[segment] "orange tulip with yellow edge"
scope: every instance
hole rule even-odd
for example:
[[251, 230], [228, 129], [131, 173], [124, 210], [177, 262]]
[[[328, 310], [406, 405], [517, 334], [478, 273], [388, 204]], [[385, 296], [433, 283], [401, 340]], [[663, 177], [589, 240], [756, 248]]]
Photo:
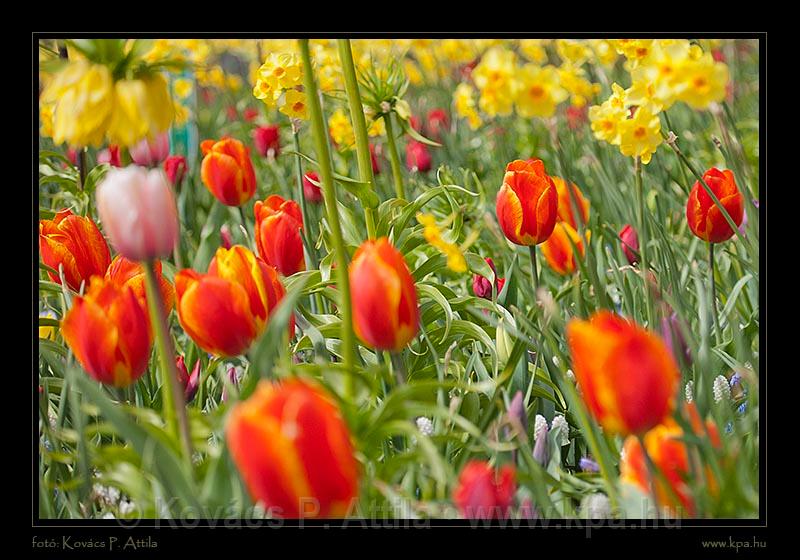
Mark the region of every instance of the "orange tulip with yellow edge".
[[518, 245], [530, 246], [542, 243], [551, 235], [558, 215], [558, 196], [553, 180], [546, 174], [543, 162], [537, 159], [517, 160], [508, 164], [496, 202], [496, 215], [501, 228], [508, 240]]

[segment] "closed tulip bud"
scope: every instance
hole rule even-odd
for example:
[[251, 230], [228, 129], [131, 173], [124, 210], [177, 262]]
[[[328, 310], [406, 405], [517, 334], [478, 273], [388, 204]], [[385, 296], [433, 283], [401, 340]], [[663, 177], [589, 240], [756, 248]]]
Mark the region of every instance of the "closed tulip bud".
[[453, 500], [463, 517], [467, 519], [503, 519], [509, 516], [516, 492], [515, 469], [510, 465], [504, 465], [497, 471], [485, 461], [471, 460], [464, 468], [460, 474], [457, 485], [453, 494]]
[[545, 172], [544, 165], [538, 158], [526, 161], [517, 160], [508, 164], [501, 188], [497, 195], [496, 212], [498, 221], [505, 235], [512, 243], [525, 246], [535, 245], [543, 242], [551, 235], [558, 215], [558, 194], [552, 179]]
[[65, 340], [82, 366], [92, 378], [105, 384], [121, 387], [127, 386], [141, 376], [145, 370], [149, 359], [152, 341], [149, 332], [149, 323], [144, 309], [131, 288], [99, 277], [93, 277], [85, 296], [76, 296], [71, 307], [62, 321], [61, 330]]
[[180, 384], [183, 391], [186, 404], [191, 403], [196, 395], [199, 385], [201, 361], [197, 360], [191, 373], [188, 372], [183, 356], [176, 359], [176, 363], [178, 374], [178, 381]]
[[353, 317], [354, 329], [359, 338], [373, 348], [392, 351], [399, 351], [414, 338], [418, 330], [419, 320], [419, 311], [414, 281], [402, 254], [390, 244], [386, 237], [373, 241], [365, 241], [357, 250], [349, 267], [350, 290], [353, 296]]
[[164, 169], [170, 182], [175, 188], [179, 188], [187, 171], [187, 163], [185, 157], [178, 155], [168, 156], [164, 161]]
[[[268, 265], [243, 246], [237, 245], [229, 249], [219, 248], [209, 267], [207, 274], [201, 274], [189, 269], [181, 270], [175, 277], [175, 286], [177, 297], [177, 310], [181, 324], [189, 336], [205, 351], [217, 356], [230, 357], [243, 353], [263, 330], [271, 313], [285, 295], [285, 291], [274, 268]], [[289, 331], [293, 331], [292, 323]]]
[[[473, 277], [472, 289], [475, 296], [491, 300], [492, 298], [492, 283], [486, 278], [477, 274], [476, 273]], [[485, 260], [495, 274], [495, 285], [497, 294], [499, 295], [503, 288], [506, 280], [503, 278], [498, 278], [495, 266], [491, 258], [486, 258]]]
[[243, 113], [243, 117], [245, 121], [250, 122], [254, 121], [257, 117], [259, 113], [257, 109], [250, 107], [244, 109]]
[[[689, 228], [696, 236], [705, 241], [713, 243], [719, 243], [732, 237], [735, 233], [720, 210], [700, 182], [696, 181], [690, 193], [686, 210]], [[743, 197], [739, 191], [732, 172], [728, 170], [720, 171], [714, 167], [704, 173], [703, 178], [706, 184], [714, 193], [737, 227], [742, 223], [744, 210]]]
[[409, 171], [427, 172], [431, 169], [432, 159], [429, 149], [425, 144], [414, 140], [410, 140], [406, 147], [406, 164]]
[[635, 265], [638, 261], [639, 246], [638, 235], [635, 229], [630, 224], [626, 224], [619, 233], [619, 237], [621, 241], [621, 247], [630, 265]]
[[[565, 222], [570, 225], [573, 229], [579, 229], [579, 224], [577, 219], [578, 217], [583, 225], [588, 224], [590, 205], [589, 203], [575, 183], [571, 183], [572, 191], [571, 197], [565, 180], [559, 177], [551, 177], [556, 187], [558, 199], [558, 220]], [[577, 217], [575, 211], [577, 208]]]
[[343, 518], [358, 493], [358, 469], [349, 432], [338, 407], [330, 396], [318, 385], [298, 379], [291, 379], [276, 383], [261, 382], [252, 396], [232, 410], [226, 429], [226, 440], [232, 457], [254, 501], [262, 502], [269, 513], [275, 518]]
[[370, 156], [373, 174], [376, 175], [380, 174], [380, 168], [377, 156], [377, 149], [374, 143], [369, 145]]
[[250, 200], [256, 192], [256, 178], [249, 151], [240, 141], [230, 138], [224, 138], [218, 141], [208, 140], [202, 141], [201, 148], [204, 156], [201, 166], [201, 179], [210, 192], [222, 203], [229, 206], [240, 206]]
[[256, 244], [260, 255], [267, 263], [273, 266], [284, 276], [289, 276], [305, 269], [304, 249], [301, 234], [303, 227], [303, 221], [300, 207], [295, 201], [283, 199], [280, 195], [271, 195], [264, 202], [256, 201], [254, 211], [256, 224], [255, 231]]
[[226, 249], [230, 249], [233, 244], [233, 240], [230, 228], [227, 224], [223, 224], [220, 228], [220, 235], [222, 247]]
[[449, 118], [445, 110], [441, 108], [435, 108], [428, 112], [427, 117], [427, 126], [430, 136], [435, 139], [439, 139], [449, 126]]
[[277, 157], [280, 152], [280, 134], [279, 127], [275, 125], [257, 127], [254, 132], [254, 142], [258, 153], [263, 157]]
[[[695, 507], [690, 486], [690, 475], [691, 471], [687, 447], [683, 440], [686, 435], [674, 419], [668, 418], [665, 422], [653, 428], [644, 435], [644, 444], [648, 454], [655, 465], [664, 476], [655, 479], [655, 492], [659, 505], [667, 510], [670, 515], [694, 517]], [[638, 487], [643, 493], [650, 494], [653, 482], [639, 439], [630, 435], [625, 441], [620, 468], [622, 481]], [[715, 448], [720, 446], [719, 432], [715, 424], [710, 420], [703, 422], [694, 404], [686, 404], [685, 409], [695, 435], [703, 439], [707, 438]], [[705, 466], [706, 490], [713, 495], [718, 492], [718, 484], [710, 468]], [[703, 476], [700, 472], [694, 476]]]
[[121, 169], [111, 169], [97, 189], [97, 205], [99, 215], [113, 246], [127, 258], [137, 261], [145, 261], [170, 255], [178, 240], [179, 226], [176, 204], [172, 190], [167, 183], [166, 178], [161, 170], [148, 170], [135, 166], [131, 166]]
[[121, 167], [120, 149], [118, 145], [111, 145], [107, 148], [99, 151], [97, 155], [97, 164], [108, 164], [114, 167]]
[[157, 166], [169, 156], [169, 136], [166, 131], [157, 135], [152, 139], [143, 139], [129, 149], [131, 159], [135, 164], [146, 167], [152, 167]]
[[[238, 379], [237, 372], [235, 367], [232, 366], [228, 368], [227, 373], [228, 380], [233, 388], [238, 389]], [[227, 386], [223, 386], [222, 395], [221, 397], [223, 402], [227, 402], [228, 398], [229, 398]]]
[[641, 327], [607, 311], [599, 311], [587, 321], [574, 319], [567, 325], [567, 340], [573, 362], [573, 367], [585, 404], [598, 422], [609, 432], [625, 434], [641, 434], [663, 421], [672, 411], [680, 375], [673, 356], [661, 338]]
[[57, 273], [49, 272], [51, 280], [60, 284], [61, 280], [58, 271], [63, 266], [63, 275], [68, 287], [78, 292], [82, 283], [88, 283], [92, 276], [104, 274], [111, 260], [109, 250], [105, 239], [91, 218], [74, 215], [68, 208], [57, 212], [53, 220], [39, 220], [39, 248], [42, 262], [53, 269]]
[[303, 175], [303, 186], [304, 196], [306, 200], [313, 203], [317, 203], [321, 202], [323, 197], [321, 189], [319, 185], [320, 181], [318, 174], [312, 170]]
[[[542, 416], [538, 415], [536, 416], [537, 424], [535, 427], [534, 434], [535, 439], [534, 446], [532, 451], [533, 457], [540, 465], [546, 466], [550, 457], [548, 443], [548, 437], [549, 429], [546, 421]], [[543, 422], [539, 422], [540, 417]]]
[[[129, 286], [142, 304], [143, 309], [147, 309], [147, 299], [145, 283], [145, 270], [142, 264], [130, 260], [121, 255], [117, 255], [112, 261], [105, 274], [106, 279], [116, 283], [121, 286]], [[162, 274], [162, 266], [160, 261], [155, 261], [156, 280], [159, 286], [165, 314], [169, 313], [173, 308], [175, 300], [175, 292], [173, 286]]]

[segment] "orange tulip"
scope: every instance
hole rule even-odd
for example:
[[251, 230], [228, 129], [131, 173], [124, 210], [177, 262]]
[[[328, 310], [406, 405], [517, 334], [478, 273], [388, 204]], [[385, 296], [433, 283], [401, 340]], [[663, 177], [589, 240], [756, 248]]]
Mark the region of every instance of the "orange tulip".
[[[88, 217], [74, 215], [69, 209], [64, 209], [56, 213], [54, 220], [39, 220], [39, 245], [42, 262], [57, 272], [62, 265], [64, 278], [69, 288], [78, 292], [82, 283], [88, 283], [92, 276], [104, 274], [111, 260], [108, 246], [105, 239], [95, 223]], [[58, 274], [49, 273], [51, 280], [60, 284], [61, 280]]]
[[572, 358], [574, 372], [581, 389], [584, 402], [597, 421], [610, 433], [641, 434], [660, 423], [671, 413], [680, 375], [671, 352], [660, 337], [625, 319], [608, 311], [599, 311], [587, 321], [574, 319], [567, 325], [567, 340]]
[[568, 275], [573, 273], [576, 269], [578, 265], [570, 239], [577, 249], [581, 257], [585, 254], [584, 244], [580, 236], [570, 224], [566, 222], [558, 222], [555, 226], [552, 234], [542, 245], [542, 251], [547, 262], [553, 270], [562, 275]]
[[545, 172], [544, 165], [541, 160], [533, 159], [527, 161], [517, 160], [508, 164], [502, 186], [497, 196], [496, 212], [499, 223], [506, 237], [515, 244], [529, 246], [538, 244], [546, 240], [551, 234], [556, 221], [558, 210], [558, 195], [553, 181]]
[[[130, 286], [134, 293], [141, 302], [143, 309], [147, 310], [145, 271], [142, 264], [129, 260], [121, 255], [116, 255], [112, 261], [105, 274], [106, 279], [114, 282], [121, 286]], [[154, 261], [157, 281], [161, 292], [165, 313], [169, 313], [173, 308], [175, 300], [175, 292], [172, 285], [162, 274], [162, 266], [159, 260]]]
[[103, 383], [120, 387], [127, 386], [141, 376], [147, 365], [152, 344], [146, 312], [132, 289], [95, 275], [91, 280], [86, 295], [74, 297], [72, 307], [62, 320], [62, 334], [80, 363], [90, 376]]
[[340, 518], [345, 516], [358, 491], [358, 470], [349, 432], [338, 407], [320, 386], [298, 379], [292, 379], [277, 383], [261, 382], [252, 396], [235, 407], [231, 413], [226, 429], [226, 439], [232, 457], [254, 501], [262, 502], [272, 515], [279, 518]]
[[284, 276], [288, 276], [305, 269], [304, 248], [300, 232], [303, 228], [303, 222], [301, 210], [298, 204], [292, 200], [286, 200], [278, 195], [271, 195], [264, 202], [256, 201], [254, 209], [256, 222], [255, 233], [256, 242], [259, 253], [265, 261], [273, 266]]
[[[660, 507], [665, 507], [674, 514], [680, 514], [682, 510], [690, 516], [695, 515], [695, 506], [686, 480], [690, 473], [688, 452], [685, 443], [681, 441], [684, 436], [683, 431], [673, 418], [669, 419], [649, 431], [644, 435], [644, 443], [648, 454], [654, 463], [663, 474], [666, 482], [657, 478], [655, 486], [656, 495]], [[630, 435], [624, 443], [623, 460], [621, 464], [621, 479], [636, 486], [644, 493], [650, 495], [652, 479], [638, 438]], [[686, 410], [696, 436], [709, 438], [713, 446], [720, 447], [719, 434], [715, 424], [708, 419], [704, 425], [694, 404], [686, 404]], [[715, 494], [719, 488], [710, 468], [705, 468], [705, 486], [711, 494]]]
[[239, 206], [250, 200], [256, 192], [256, 179], [248, 148], [239, 141], [232, 138], [224, 138], [218, 141], [206, 140], [201, 143], [201, 149], [204, 156], [201, 167], [201, 179], [211, 193], [222, 203], [229, 206]]
[[367, 344], [377, 349], [393, 351], [399, 351], [414, 338], [418, 330], [419, 316], [418, 304], [414, 281], [402, 254], [389, 243], [386, 237], [373, 241], [366, 241], [357, 249], [349, 268], [350, 287], [353, 298], [353, 315], [354, 329], [359, 338]]
[[582, 193], [575, 183], [571, 183], [573, 196], [571, 197], [567, 188], [565, 180], [559, 177], [551, 177], [556, 187], [558, 199], [558, 220], [568, 223], [574, 229], [579, 229], [574, 210], [577, 208], [579, 217], [584, 225], [588, 224], [590, 206], [588, 201]]
[[189, 269], [182, 270], [175, 277], [178, 315], [182, 326], [193, 340], [204, 350], [218, 356], [232, 357], [241, 354], [263, 330], [271, 313], [285, 295], [285, 291], [274, 268], [268, 265], [243, 246], [237, 245], [229, 249], [219, 248], [209, 267], [207, 274], [201, 274]]
[[[735, 233], [720, 210], [711, 198], [701, 183], [696, 181], [690, 193], [686, 210], [688, 224], [692, 232], [699, 238], [712, 243], [719, 243], [732, 237]], [[714, 193], [737, 226], [741, 225], [744, 214], [743, 197], [738, 189], [732, 172], [728, 170], [720, 171], [714, 167], [704, 173], [703, 178], [706, 184]]]

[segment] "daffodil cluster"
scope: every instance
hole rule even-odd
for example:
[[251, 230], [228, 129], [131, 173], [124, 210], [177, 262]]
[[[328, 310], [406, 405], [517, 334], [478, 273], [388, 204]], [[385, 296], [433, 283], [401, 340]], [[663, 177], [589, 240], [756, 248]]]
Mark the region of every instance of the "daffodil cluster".
[[[329, 133], [331, 138], [340, 150], [352, 149], [355, 143], [355, 136], [350, 119], [343, 109], [339, 108], [333, 112], [328, 121]], [[385, 125], [383, 119], [372, 120], [367, 132], [370, 137], [377, 137], [385, 135]], [[368, 123], [370, 121], [369, 117], [365, 114]]]
[[648, 163], [662, 139], [659, 113], [668, 109], [677, 102], [684, 102], [695, 109], [705, 109], [725, 98], [729, 74], [725, 63], [715, 61], [711, 54], [703, 51], [701, 47], [686, 40], [649, 40], [611, 40], [612, 46], [626, 58], [625, 68], [630, 72], [632, 85], [627, 89], [613, 83], [611, 96], [601, 104], [590, 108], [589, 117], [594, 135], [599, 139], [619, 147], [623, 155], [640, 157], [643, 163]]
[[253, 95], [264, 102], [269, 107], [278, 107], [279, 111], [291, 118], [306, 119], [307, 115], [306, 95], [302, 90], [302, 78], [303, 72], [301, 59], [294, 53], [284, 52], [282, 53], [270, 53], [258, 70], [256, 83], [253, 89]]

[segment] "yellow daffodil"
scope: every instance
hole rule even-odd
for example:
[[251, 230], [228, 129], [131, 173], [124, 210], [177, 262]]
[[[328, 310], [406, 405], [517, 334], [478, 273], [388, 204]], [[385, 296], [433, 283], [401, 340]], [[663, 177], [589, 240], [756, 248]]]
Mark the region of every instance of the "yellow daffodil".
[[706, 53], [696, 60], [689, 60], [679, 69], [677, 79], [679, 92], [677, 96], [679, 100], [684, 102], [695, 109], [707, 109], [711, 104], [722, 101], [726, 95], [726, 89], [729, 79], [729, 71], [726, 64], [714, 61], [710, 53]]
[[285, 91], [283, 102], [280, 107], [279, 111], [291, 118], [303, 119], [307, 119], [307, 112], [306, 97], [305, 93], [294, 89], [289, 89]]
[[519, 70], [518, 75], [519, 82], [517, 90], [516, 107], [519, 115], [525, 117], [549, 117], [553, 115], [558, 104], [567, 99], [568, 93], [560, 84], [558, 71], [552, 66], [539, 67], [533, 64], [527, 64]]
[[540, 65], [547, 61], [547, 54], [545, 47], [551, 40], [533, 39], [524, 39], [519, 41], [520, 50], [528, 60]]
[[331, 116], [328, 121], [329, 129], [329, 133], [332, 139], [339, 149], [351, 148], [355, 141], [354, 133], [349, 119], [342, 109], [337, 109]]
[[650, 39], [616, 39], [610, 41], [619, 54], [623, 54], [631, 65], [631, 68], [635, 68], [638, 64], [650, 55], [654, 40]]
[[586, 72], [581, 68], [573, 64], [564, 63], [558, 70], [559, 79], [562, 86], [570, 95], [572, 105], [579, 108], [584, 106], [599, 90], [599, 84], [592, 84], [586, 77]]
[[447, 257], [447, 265], [449, 269], [455, 272], [462, 273], [467, 271], [466, 261], [462, 252], [456, 244], [448, 242], [443, 239], [442, 232], [437, 224], [434, 216], [430, 214], [417, 213], [416, 217], [419, 223], [424, 226], [423, 234], [427, 242], [438, 250]]
[[626, 91], [615, 82], [612, 86], [613, 93], [610, 98], [600, 105], [591, 107], [588, 114], [593, 132], [596, 138], [603, 140], [613, 145], [619, 145], [621, 140], [620, 135], [620, 124], [628, 118], [629, 114], [626, 103]]
[[576, 66], [580, 66], [588, 61], [592, 58], [592, 51], [587, 42], [582, 40], [558, 39], [555, 43], [557, 52], [562, 61]]
[[454, 95], [454, 99], [456, 114], [461, 117], [467, 119], [468, 124], [472, 130], [476, 130], [481, 124], [481, 120], [476, 110], [475, 89], [470, 85], [466, 83], [460, 83], [456, 88]]
[[180, 99], [185, 99], [189, 97], [192, 93], [194, 88], [193, 83], [190, 79], [180, 78], [174, 81], [173, 90], [176, 96]]
[[497, 47], [493, 47], [486, 52], [472, 73], [473, 78], [480, 91], [479, 107], [490, 116], [511, 114], [516, 90], [516, 82], [515, 77], [516, 69], [514, 52], [508, 49]]
[[620, 137], [620, 150], [623, 155], [641, 158], [642, 163], [648, 164], [658, 145], [662, 144], [661, 128], [659, 116], [653, 113], [649, 106], [642, 106], [636, 110], [633, 117], [619, 123]]

